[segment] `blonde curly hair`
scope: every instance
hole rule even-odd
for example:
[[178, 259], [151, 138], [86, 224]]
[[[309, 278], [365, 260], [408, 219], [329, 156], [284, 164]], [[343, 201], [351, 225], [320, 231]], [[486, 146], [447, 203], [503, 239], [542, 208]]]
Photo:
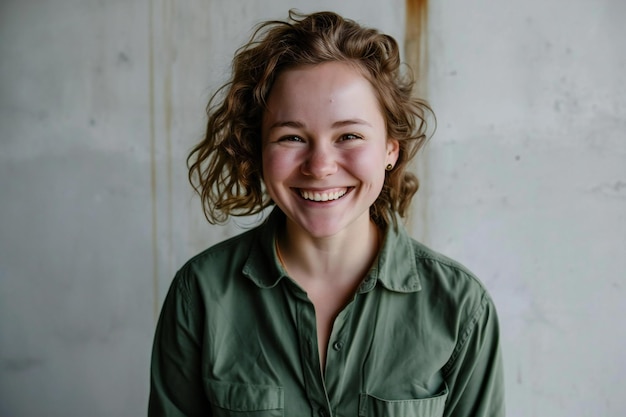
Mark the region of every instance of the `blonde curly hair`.
[[211, 97], [207, 107], [208, 120], [205, 138], [193, 148], [187, 159], [190, 182], [201, 198], [205, 215], [210, 223], [224, 223], [230, 215], [239, 216], [256, 214], [273, 204], [264, 187], [262, 178], [261, 123], [267, 100], [274, 82], [281, 72], [295, 67], [337, 61], [354, 64], [375, 88], [386, 122], [388, 136], [399, 141], [399, 157], [393, 170], [387, 172], [382, 191], [370, 209], [371, 218], [379, 225], [386, 226], [395, 220], [394, 212], [406, 216], [412, 198], [419, 186], [417, 177], [406, 170], [407, 165], [427, 140], [427, 116], [433, 114], [428, 104], [412, 95], [414, 81], [411, 74], [402, 74], [398, 44], [392, 37], [330, 12], [321, 12], [305, 15], [291, 10], [288, 21], [268, 21], [259, 25], [248, 43], [236, 52], [232, 65], [232, 78]]

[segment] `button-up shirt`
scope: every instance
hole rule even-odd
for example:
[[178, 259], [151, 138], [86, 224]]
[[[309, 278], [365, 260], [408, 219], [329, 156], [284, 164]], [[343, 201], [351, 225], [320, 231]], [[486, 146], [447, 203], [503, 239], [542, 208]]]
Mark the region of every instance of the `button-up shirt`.
[[324, 371], [320, 367], [314, 306], [303, 289], [289, 277], [277, 257], [275, 246], [276, 233], [285, 216], [276, 208], [262, 225], [204, 251], [185, 264], [176, 275], [164, 303], [155, 335], [151, 369], [150, 416], [227, 416], [351, 417], [380, 416], [476, 417], [504, 415], [504, 394], [497, 319], [494, 304], [482, 285], [467, 269], [410, 238], [402, 226], [387, 228], [381, 251], [354, 296], [333, 321]]

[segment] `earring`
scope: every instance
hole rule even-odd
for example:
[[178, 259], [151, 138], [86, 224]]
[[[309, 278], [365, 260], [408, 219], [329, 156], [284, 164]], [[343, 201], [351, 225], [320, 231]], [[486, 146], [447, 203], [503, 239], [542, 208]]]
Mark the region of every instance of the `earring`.
[[392, 164], [388, 164], [385, 168], [387, 171], [391, 171], [393, 169], [393, 165]]

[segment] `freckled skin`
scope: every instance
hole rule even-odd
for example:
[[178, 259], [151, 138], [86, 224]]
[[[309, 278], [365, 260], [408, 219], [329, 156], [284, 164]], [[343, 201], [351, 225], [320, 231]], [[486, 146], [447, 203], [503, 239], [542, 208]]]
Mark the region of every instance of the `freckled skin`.
[[[385, 176], [385, 166], [396, 162], [398, 155], [398, 141], [388, 139], [384, 118], [372, 86], [356, 69], [344, 63], [333, 62], [312, 66], [301, 67], [286, 71], [278, 77], [271, 92], [263, 119], [263, 176], [269, 195], [287, 216], [289, 227], [312, 238], [322, 238], [342, 234], [356, 238], [370, 226], [369, 209], [381, 191]], [[321, 203], [308, 201], [302, 197], [302, 190], [318, 191], [348, 191], [344, 196], [336, 200]]]

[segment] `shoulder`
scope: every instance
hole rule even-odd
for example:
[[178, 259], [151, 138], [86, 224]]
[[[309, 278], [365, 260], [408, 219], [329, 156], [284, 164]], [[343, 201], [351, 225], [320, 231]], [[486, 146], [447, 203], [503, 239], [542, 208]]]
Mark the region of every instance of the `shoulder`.
[[234, 258], [247, 256], [256, 240], [258, 232], [258, 227], [256, 227], [220, 242], [206, 249], [189, 259], [181, 268], [181, 270], [193, 270], [202, 269], [208, 266], [213, 268], [226, 263], [225, 261]]
[[466, 319], [473, 320], [487, 309], [494, 309], [493, 302], [483, 282], [469, 269], [461, 263], [428, 247], [414, 239], [409, 239], [415, 259], [416, 274], [419, 278], [422, 290], [427, 295], [437, 300], [436, 303], [441, 305], [449, 311], [456, 311]]
[[216, 289], [224, 285], [234, 277], [240, 275], [242, 268], [257, 242], [259, 227], [256, 227], [233, 237], [229, 238], [210, 247], [197, 254], [184, 263], [176, 273], [172, 286], [177, 287], [179, 291], [189, 294], [196, 294], [199, 290], [212, 287]]
[[476, 275], [461, 263], [441, 253], [434, 250], [420, 242], [414, 239], [410, 239], [413, 252], [416, 261], [417, 273], [421, 275], [433, 276], [443, 281], [449, 285], [468, 285], [484, 291], [484, 285]]
[[471, 271], [461, 263], [432, 249], [421, 243], [411, 239], [411, 243], [416, 262], [417, 272], [420, 279], [422, 297], [428, 300], [429, 309], [436, 316], [443, 319], [442, 323], [446, 323], [449, 327], [450, 333], [455, 335], [455, 348], [446, 369], [452, 365], [456, 357], [475, 332], [477, 328], [481, 328], [484, 336], [488, 333], [497, 339], [498, 325], [496, 306], [483, 282]]
[[424, 299], [425, 295], [432, 299], [450, 299], [451, 304], [456, 300], [457, 304], [468, 297], [481, 299], [486, 293], [485, 288], [481, 281], [464, 265], [416, 240], [410, 236], [405, 228], [400, 225], [396, 228], [389, 228], [379, 256], [379, 262], [377, 266], [378, 276], [385, 287], [398, 292], [417, 293], [419, 298]]

